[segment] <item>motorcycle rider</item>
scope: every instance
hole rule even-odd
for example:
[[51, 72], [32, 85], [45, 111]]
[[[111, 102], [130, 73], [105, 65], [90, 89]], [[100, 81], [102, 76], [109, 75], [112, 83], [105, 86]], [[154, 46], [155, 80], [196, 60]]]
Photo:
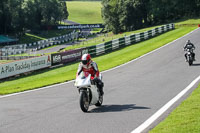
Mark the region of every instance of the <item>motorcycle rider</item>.
[[97, 83], [97, 88], [99, 89], [100, 95], [103, 95], [104, 94], [103, 89], [104, 84], [101, 80], [99, 76], [100, 72], [99, 72], [97, 64], [93, 61], [92, 60], [90, 54], [84, 54], [83, 56], [82, 54], [81, 61], [78, 68], [77, 75], [79, 75], [82, 71], [87, 72], [91, 74], [91, 79], [95, 82]]
[[[195, 62], [195, 53], [193, 51], [195, 48], [194, 44], [190, 42], [192, 41], [188, 40], [187, 41], [184, 47], [184, 51], [188, 51], [186, 50], [189, 49], [191, 51], [192, 55], [192, 56]], [[187, 52], [185, 54], [186, 63], [188, 61], [187, 56]]]

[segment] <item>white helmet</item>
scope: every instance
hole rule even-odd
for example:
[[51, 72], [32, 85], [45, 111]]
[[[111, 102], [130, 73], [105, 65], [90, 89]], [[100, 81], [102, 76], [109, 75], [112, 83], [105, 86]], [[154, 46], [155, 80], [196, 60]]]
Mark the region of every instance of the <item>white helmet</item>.
[[91, 58], [90, 54], [86, 54], [82, 55], [82, 56], [81, 60], [83, 65], [88, 65], [91, 59]]

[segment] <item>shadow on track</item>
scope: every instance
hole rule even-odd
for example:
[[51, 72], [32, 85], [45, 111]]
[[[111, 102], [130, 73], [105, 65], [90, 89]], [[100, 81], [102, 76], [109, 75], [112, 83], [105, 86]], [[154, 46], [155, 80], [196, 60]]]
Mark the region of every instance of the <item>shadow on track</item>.
[[200, 66], [200, 63], [196, 63], [198, 64], [193, 64], [190, 66]]
[[115, 112], [128, 111], [136, 109], [151, 109], [147, 107], [135, 106], [135, 104], [127, 104], [125, 105], [103, 105], [97, 108], [93, 109], [90, 111], [88, 112], [92, 113], [96, 113], [111, 112]]

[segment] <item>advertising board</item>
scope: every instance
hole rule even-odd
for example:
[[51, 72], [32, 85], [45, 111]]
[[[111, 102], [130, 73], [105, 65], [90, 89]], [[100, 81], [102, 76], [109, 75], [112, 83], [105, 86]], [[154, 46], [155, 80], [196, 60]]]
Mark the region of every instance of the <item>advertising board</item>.
[[50, 55], [48, 56], [43, 56], [35, 58], [32, 58], [24, 60], [17, 61], [5, 64], [1, 64], [0, 67], [0, 79], [1, 79], [12, 76], [24, 73], [31, 71], [32, 71], [44, 68], [51, 66], [51, 60]]
[[76, 24], [74, 25], [60, 25], [56, 27], [59, 29], [85, 29], [98, 28], [104, 28], [104, 25], [102, 24]]
[[52, 57], [51, 56], [52, 60], [52, 65], [60, 64], [64, 64], [79, 60], [80, 60], [82, 55], [89, 52], [88, 51], [86, 48], [82, 48], [80, 49], [71, 50], [59, 53], [56, 53], [51, 55]]

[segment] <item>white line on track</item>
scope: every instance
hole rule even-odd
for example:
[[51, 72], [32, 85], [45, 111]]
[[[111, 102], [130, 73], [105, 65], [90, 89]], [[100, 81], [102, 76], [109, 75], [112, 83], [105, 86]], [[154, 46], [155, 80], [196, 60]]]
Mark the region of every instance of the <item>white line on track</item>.
[[142, 124], [130, 133], [140, 133], [153, 123], [155, 121], [168, 109], [177, 101], [192, 88], [200, 79], [200, 76], [198, 77], [193, 81], [182, 91], [172, 99], [160, 109], [148, 119]]

